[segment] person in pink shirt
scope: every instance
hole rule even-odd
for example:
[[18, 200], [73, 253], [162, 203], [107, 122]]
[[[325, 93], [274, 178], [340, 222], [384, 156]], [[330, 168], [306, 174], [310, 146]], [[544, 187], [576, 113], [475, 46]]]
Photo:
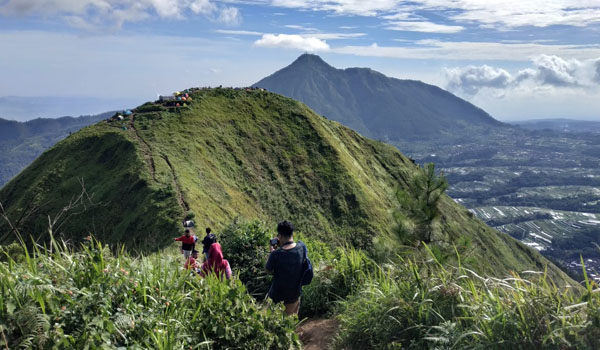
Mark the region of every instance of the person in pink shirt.
[[201, 268], [199, 272], [200, 276], [204, 277], [212, 272], [221, 277], [225, 276], [228, 279], [230, 279], [232, 275], [232, 271], [228, 262], [226, 259], [223, 259], [223, 254], [219, 243], [213, 243], [209, 249], [208, 260], [203, 263]]
[[187, 270], [191, 270], [195, 272], [198, 270], [200, 265], [197, 261], [198, 255], [198, 251], [194, 250], [193, 250], [190, 257], [188, 258], [184, 264], [184, 268]]

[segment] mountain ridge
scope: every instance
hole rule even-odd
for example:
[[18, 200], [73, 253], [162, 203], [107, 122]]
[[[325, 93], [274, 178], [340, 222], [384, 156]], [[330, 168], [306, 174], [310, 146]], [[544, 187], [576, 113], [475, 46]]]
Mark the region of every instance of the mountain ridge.
[[[53, 232], [57, 237], [78, 240], [93, 232], [104, 241], [125, 244], [133, 249], [158, 249], [172, 243], [172, 237], [179, 233], [182, 219], [192, 212], [198, 224], [220, 230], [238, 217], [264, 220], [272, 225], [282, 219], [291, 219], [301, 231], [313, 238], [337, 245], [350, 245], [373, 252], [383, 249], [400, 249], [396, 231], [397, 219], [394, 213], [399, 207], [396, 190], [407, 187], [407, 182], [421, 170], [391, 145], [367, 139], [340, 124], [318, 116], [303, 104], [279, 95], [259, 90], [207, 89], [191, 91], [192, 101], [185, 107], [172, 107], [162, 103], [147, 103], [135, 109], [133, 116], [123, 122], [101, 122], [71, 135], [43, 154], [31, 165], [0, 190], [0, 198], [10, 219], [19, 224], [20, 231], [43, 240], [48, 236], [48, 216], [53, 217], [80, 192], [83, 183], [88, 197], [81, 201], [76, 215], [60, 223]], [[559, 280], [567, 280], [561, 272], [536, 252], [508, 236], [488, 227], [445, 195], [440, 202], [441, 218], [434, 237], [441, 242], [455, 242], [460, 239], [472, 242], [471, 258], [478, 270], [501, 275], [513, 270], [544, 269], [547, 265], [551, 275]], [[13, 233], [4, 221], [0, 225], [0, 245], [14, 240]]]

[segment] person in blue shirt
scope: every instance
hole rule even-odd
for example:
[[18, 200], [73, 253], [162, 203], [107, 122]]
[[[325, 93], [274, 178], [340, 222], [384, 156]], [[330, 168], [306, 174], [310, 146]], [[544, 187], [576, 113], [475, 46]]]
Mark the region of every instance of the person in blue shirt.
[[295, 242], [293, 235], [294, 228], [291, 222], [286, 221], [278, 223], [277, 230], [277, 240], [273, 239], [268, 259], [265, 267], [268, 273], [273, 274], [273, 279], [268, 295], [275, 303], [283, 302], [285, 307], [286, 314], [290, 315], [297, 314], [299, 310], [301, 290], [301, 282], [304, 268], [303, 267], [306, 246], [301, 242]]

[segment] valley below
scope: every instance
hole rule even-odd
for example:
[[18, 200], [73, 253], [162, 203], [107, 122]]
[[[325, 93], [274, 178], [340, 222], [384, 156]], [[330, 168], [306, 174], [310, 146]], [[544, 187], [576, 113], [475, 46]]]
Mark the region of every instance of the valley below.
[[527, 130], [516, 128], [510, 128], [503, 130], [496, 130], [480, 136], [474, 136], [471, 140], [443, 139], [435, 141], [399, 142], [394, 144], [420, 163], [434, 162], [443, 172], [451, 185], [448, 192], [451, 197], [489, 225], [518, 239], [541, 252], [575, 277], [582, 278], [581, 253], [590, 277], [600, 281], [600, 250], [595, 244], [600, 243], [600, 138], [598, 133], [566, 132], [551, 130]]

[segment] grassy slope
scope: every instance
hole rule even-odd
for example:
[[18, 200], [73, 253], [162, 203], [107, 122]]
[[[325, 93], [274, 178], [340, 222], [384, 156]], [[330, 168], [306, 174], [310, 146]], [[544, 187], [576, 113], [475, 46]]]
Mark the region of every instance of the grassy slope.
[[[148, 243], [156, 246], [164, 241], [159, 241], [164, 230], [175, 230], [177, 227], [174, 219], [181, 215], [173, 196], [160, 186], [150, 183], [146, 168], [136, 149], [136, 145], [127, 133], [110, 127], [105, 124], [98, 124], [71, 135], [43, 154], [19, 175], [2, 188], [0, 198], [13, 222], [17, 223], [24, 212], [26, 217], [31, 208], [39, 208], [24, 221], [21, 231], [25, 234], [43, 238], [47, 235], [48, 214], [54, 219], [61, 209], [66, 206], [73, 197], [81, 193], [80, 178], [84, 181], [86, 189], [92, 198], [69, 213], [81, 213], [70, 217], [58, 232], [68, 232], [69, 236], [81, 237], [93, 232], [109, 241], [126, 243], [133, 247]], [[7, 236], [7, 226], [1, 226], [0, 242], [12, 241], [13, 236]]]
[[[147, 243], [156, 247], [169, 242], [186, 210], [194, 211], [198, 225], [219, 229], [236, 217], [260, 218], [272, 224], [282, 219], [291, 219], [304, 232], [313, 237], [340, 244], [348, 242], [359, 247], [369, 247], [372, 235], [379, 235], [379, 244], [394, 247], [394, 220], [391, 214], [397, 205], [394, 193], [418, 169], [392, 146], [366, 139], [337, 123], [316, 115], [304, 105], [290, 99], [266, 92], [216, 89], [196, 92], [191, 108], [172, 113], [151, 105], [142, 106], [127, 130], [123, 130], [120, 123], [100, 123], [71, 136], [43, 155], [26, 170], [0, 191], [0, 196], [14, 221], [30, 197], [41, 203], [52, 200], [42, 212], [55, 213], [79, 188], [77, 178], [84, 178], [89, 193], [94, 193], [95, 206], [91, 210], [70, 219], [63, 232], [87, 234], [89, 230], [106, 240], [137, 246]], [[474, 249], [469, 253], [480, 271], [500, 275], [510, 270], [541, 269], [547, 261], [537, 253], [469, 216], [464, 209], [445, 197], [442, 207], [443, 216], [441, 228], [445, 238], [453, 241], [462, 235], [472, 239]], [[40, 235], [46, 227], [45, 220], [40, 218], [26, 223], [23, 232]], [[551, 265], [552, 276], [563, 275]]]

